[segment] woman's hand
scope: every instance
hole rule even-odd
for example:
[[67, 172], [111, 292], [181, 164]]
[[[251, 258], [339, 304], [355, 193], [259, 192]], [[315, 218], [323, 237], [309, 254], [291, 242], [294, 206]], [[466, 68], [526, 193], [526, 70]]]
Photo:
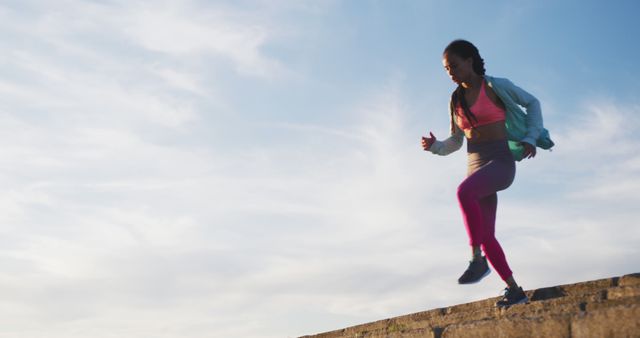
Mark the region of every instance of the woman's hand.
[[435, 136], [430, 131], [430, 137], [422, 137], [422, 146], [425, 151], [428, 151], [433, 144], [436, 140]]
[[526, 142], [521, 142], [521, 144], [524, 148], [523, 154], [523, 158], [531, 158], [535, 157], [536, 153], [536, 147]]

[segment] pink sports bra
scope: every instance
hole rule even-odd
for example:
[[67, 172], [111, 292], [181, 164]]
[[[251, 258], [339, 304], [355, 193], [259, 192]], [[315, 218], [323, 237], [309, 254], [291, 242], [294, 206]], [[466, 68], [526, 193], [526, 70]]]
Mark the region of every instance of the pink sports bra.
[[[492, 102], [486, 94], [485, 85], [485, 81], [482, 81], [480, 91], [475, 103], [468, 109], [473, 113], [477, 120], [476, 122], [474, 119], [474, 126], [480, 126], [496, 122], [505, 120], [505, 110]], [[465, 116], [463, 109], [459, 102], [456, 108], [456, 121], [461, 130], [471, 130], [471, 125]]]

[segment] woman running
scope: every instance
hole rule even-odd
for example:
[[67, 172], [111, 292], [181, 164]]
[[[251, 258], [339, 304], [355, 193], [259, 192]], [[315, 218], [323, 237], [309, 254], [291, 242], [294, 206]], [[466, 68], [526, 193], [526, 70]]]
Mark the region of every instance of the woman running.
[[546, 149], [552, 148], [553, 143], [543, 125], [539, 101], [533, 96], [508, 80], [485, 75], [484, 61], [473, 44], [464, 40], [455, 40], [446, 47], [443, 54], [443, 65], [450, 77], [458, 86], [452, 94], [450, 104], [451, 124], [450, 137], [440, 142], [430, 131], [430, 137], [421, 137], [424, 150], [440, 155], [447, 155], [461, 148], [463, 138], [467, 138], [468, 167], [467, 176], [457, 188], [457, 197], [472, 250], [472, 258], [467, 269], [457, 281], [461, 284], [477, 283], [490, 273], [487, 259], [507, 285], [503, 298], [495, 304], [501, 307], [528, 302], [528, 298], [521, 287], [516, 283], [503, 251], [495, 236], [495, 225], [497, 202], [497, 192], [508, 188], [515, 178], [515, 160], [536, 157], [536, 146]]

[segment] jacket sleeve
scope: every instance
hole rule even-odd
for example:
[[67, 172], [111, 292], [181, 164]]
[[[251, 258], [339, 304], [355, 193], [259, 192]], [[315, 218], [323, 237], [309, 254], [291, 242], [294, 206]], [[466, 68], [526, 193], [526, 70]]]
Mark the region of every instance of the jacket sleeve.
[[458, 127], [454, 125], [454, 132], [446, 139], [442, 141], [436, 140], [428, 150], [434, 154], [441, 155], [447, 155], [456, 151], [460, 149], [463, 143], [464, 133]]
[[526, 120], [527, 128], [525, 137], [520, 141], [536, 146], [536, 143], [543, 129], [543, 121], [540, 104], [539, 100], [529, 93], [511, 82], [510, 80], [504, 79], [507, 85], [504, 88], [512, 99], [526, 110]]

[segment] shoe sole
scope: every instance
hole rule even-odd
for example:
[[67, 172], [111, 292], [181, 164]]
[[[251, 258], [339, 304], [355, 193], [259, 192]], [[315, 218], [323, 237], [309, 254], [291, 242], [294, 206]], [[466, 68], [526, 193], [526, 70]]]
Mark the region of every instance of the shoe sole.
[[486, 272], [476, 280], [474, 281], [463, 283], [457, 282], [461, 285], [467, 285], [479, 283], [479, 282], [491, 273], [491, 269], [489, 267]]
[[498, 304], [496, 302], [496, 306], [499, 307], [508, 307], [514, 305], [527, 303], [529, 302], [529, 298], [528, 297], [524, 297], [524, 298], [517, 302], [510, 304], [506, 305]]

